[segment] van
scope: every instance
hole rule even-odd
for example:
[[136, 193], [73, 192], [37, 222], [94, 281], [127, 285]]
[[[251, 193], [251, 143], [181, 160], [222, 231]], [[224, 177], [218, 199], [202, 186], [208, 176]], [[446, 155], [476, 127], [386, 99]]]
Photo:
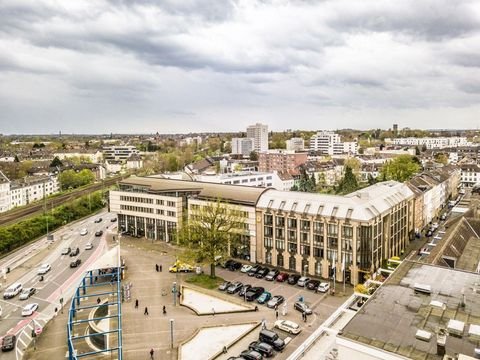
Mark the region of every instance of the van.
[[279, 337], [277, 333], [271, 330], [266, 329], [262, 329], [260, 332], [259, 336], [259, 340], [268, 344], [272, 346], [275, 350], [280, 351], [284, 349], [285, 347], [285, 341], [280, 338]]
[[3, 297], [5, 299], [10, 299], [14, 297], [20, 293], [22, 291], [23, 287], [21, 283], [14, 283], [4, 292]]

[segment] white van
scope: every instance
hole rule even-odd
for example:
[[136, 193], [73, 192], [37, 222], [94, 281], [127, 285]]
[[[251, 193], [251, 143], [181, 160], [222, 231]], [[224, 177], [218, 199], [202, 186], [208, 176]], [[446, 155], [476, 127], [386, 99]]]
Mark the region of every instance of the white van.
[[21, 283], [14, 283], [8, 288], [6, 290], [3, 295], [3, 298], [6, 299], [10, 299], [14, 297], [20, 293], [22, 291], [23, 287]]

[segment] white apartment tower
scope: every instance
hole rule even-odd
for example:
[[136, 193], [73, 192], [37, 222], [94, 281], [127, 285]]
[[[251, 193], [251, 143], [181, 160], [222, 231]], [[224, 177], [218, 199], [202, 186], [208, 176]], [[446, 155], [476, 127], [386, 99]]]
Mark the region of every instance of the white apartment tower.
[[253, 151], [254, 147], [254, 139], [250, 138], [232, 138], [231, 143], [232, 150], [232, 154], [240, 154], [244, 156], [249, 156], [252, 151]]
[[332, 131], [327, 131], [323, 130], [312, 136], [310, 140], [310, 150], [319, 152], [323, 154], [330, 155], [336, 155], [344, 153], [357, 154], [358, 146], [356, 142], [341, 142], [340, 136]]
[[254, 151], [259, 152], [268, 151], [268, 125], [264, 125], [259, 123], [254, 124], [256, 125], [251, 125], [247, 127], [247, 138], [252, 138], [254, 141]]

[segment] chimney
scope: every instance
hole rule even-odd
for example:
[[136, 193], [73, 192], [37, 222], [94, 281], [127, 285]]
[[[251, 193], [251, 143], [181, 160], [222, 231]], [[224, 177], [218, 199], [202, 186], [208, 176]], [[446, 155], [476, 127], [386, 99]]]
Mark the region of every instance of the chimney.
[[447, 337], [446, 329], [442, 328], [440, 328], [438, 333], [437, 336], [437, 355], [442, 356], [444, 356], [446, 352], [446, 335]]

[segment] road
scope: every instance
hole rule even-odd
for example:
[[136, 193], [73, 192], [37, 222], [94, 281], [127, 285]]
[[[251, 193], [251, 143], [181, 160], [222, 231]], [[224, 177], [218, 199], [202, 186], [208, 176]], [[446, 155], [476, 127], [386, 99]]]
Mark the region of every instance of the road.
[[[17, 335], [17, 345], [16, 350], [9, 353], [2, 353], [2, 359], [20, 359], [24, 350], [31, 340], [31, 329], [35, 327], [42, 327], [55, 313], [55, 308], [62, 312], [60, 301], [63, 297], [63, 305], [68, 308], [68, 301], [87, 267], [106, 251], [105, 240], [107, 227], [113, 228], [116, 224], [109, 221], [113, 216], [104, 211], [100, 213], [65, 227], [54, 233], [55, 242], [49, 242], [44, 238], [31, 245], [16, 252], [3, 259], [0, 263], [0, 269], [10, 268], [11, 272], [4, 275], [2, 286], [2, 296], [4, 290], [14, 282], [21, 282], [24, 288], [33, 287], [37, 289], [36, 293], [27, 300], [20, 300], [18, 294], [15, 298], [6, 300], [0, 297], [0, 305], [3, 309], [0, 324], [0, 335], [13, 334]], [[31, 303], [39, 303], [38, 311], [29, 317], [21, 317], [22, 307]], [[51, 264], [51, 268], [42, 281], [37, 273], [39, 266], [45, 263]], [[80, 253], [76, 256], [62, 255], [62, 249], [68, 247], [74, 248], [79, 247]], [[81, 259], [81, 265], [76, 268], [70, 268], [70, 263], [77, 258]], [[92, 250], [84, 250], [85, 245], [90, 242], [94, 246]], [[80, 230], [84, 228], [88, 229], [88, 235], [80, 236]], [[103, 230], [103, 236], [95, 236], [96, 230]], [[99, 224], [93, 221], [100, 217], [104, 219]]]

